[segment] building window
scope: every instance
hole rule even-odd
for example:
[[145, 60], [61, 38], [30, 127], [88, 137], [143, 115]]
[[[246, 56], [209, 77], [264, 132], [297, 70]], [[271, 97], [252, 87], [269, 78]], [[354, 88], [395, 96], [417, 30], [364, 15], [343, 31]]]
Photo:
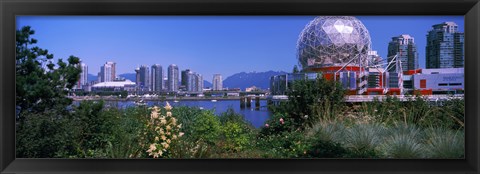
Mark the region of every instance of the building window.
[[451, 83], [448, 85], [453, 86], [461, 86], [463, 84], [459, 83]]
[[438, 84], [438, 86], [447, 86], [449, 85], [445, 83], [442, 83]]

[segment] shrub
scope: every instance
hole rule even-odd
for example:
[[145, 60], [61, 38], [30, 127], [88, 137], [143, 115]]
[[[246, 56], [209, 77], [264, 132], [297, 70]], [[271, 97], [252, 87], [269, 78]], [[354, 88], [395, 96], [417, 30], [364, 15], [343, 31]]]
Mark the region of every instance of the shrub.
[[294, 121], [294, 119], [289, 116], [287, 115], [289, 114], [274, 113], [274, 115], [268, 120], [267, 120], [265, 125], [261, 128], [260, 133], [261, 135], [266, 136], [276, 134], [280, 134], [284, 132], [294, 131], [296, 128]]
[[147, 157], [148, 154], [145, 154], [144, 143], [141, 138], [143, 135], [143, 131], [146, 129], [145, 124], [150, 119], [146, 116], [150, 114], [150, 110], [145, 107], [130, 107], [123, 110], [121, 114], [116, 116], [116, 122], [114, 126], [115, 127], [112, 135], [112, 139], [109, 143], [107, 149], [107, 156], [111, 158], [134, 158]]
[[380, 147], [382, 152], [385, 157], [390, 158], [421, 158], [425, 156], [425, 150], [422, 143], [423, 136], [423, 132], [415, 126], [413, 125], [398, 124], [398, 125], [388, 128], [388, 134], [384, 141]]
[[177, 119], [173, 116], [171, 110], [172, 108], [167, 101], [165, 108], [166, 113], [164, 115], [160, 113], [160, 108], [154, 106], [151, 111], [150, 120], [147, 124], [147, 129], [144, 133], [144, 137], [145, 145], [148, 145], [148, 149], [147, 151], [149, 156], [153, 156], [153, 158], [159, 158], [157, 157], [167, 156], [170, 151], [169, 150], [172, 142], [182, 137], [184, 133], [180, 132], [181, 124], [178, 124]]
[[465, 155], [465, 140], [463, 131], [457, 131], [451, 130], [444, 128], [431, 128], [426, 130], [427, 139], [426, 140], [426, 145], [427, 153], [430, 158], [463, 158]]
[[303, 132], [299, 131], [293, 131], [291, 132], [282, 132], [277, 134], [273, 134], [265, 136], [261, 136], [257, 137], [257, 142], [256, 147], [264, 152], [263, 157], [274, 158], [284, 158], [301, 157], [305, 155], [309, 147], [309, 144]]
[[386, 132], [384, 127], [378, 124], [355, 124], [347, 130], [346, 138], [344, 141], [345, 146], [351, 153], [346, 157], [355, 158], [374, 158], [379, 156], [378, 151], [376, 148], [382, 141], [382, 137], [384, 136]]
[[212, 153], [219, 150], [218, 142], [222, 131], [220, 122], [218, 117], [214, 115], [212, 111], [206, 110], [201, 110], [197, 108], [181, 107], [176, 110], [173, 110], [173, 113], [179, 114], [179, 121], [182, 125], [181, 131], [185, 133], [185, 136], [177, 142], [172, 144], [172, 152], [170, 157], [175, 158], [203, 158], [210, 157]]

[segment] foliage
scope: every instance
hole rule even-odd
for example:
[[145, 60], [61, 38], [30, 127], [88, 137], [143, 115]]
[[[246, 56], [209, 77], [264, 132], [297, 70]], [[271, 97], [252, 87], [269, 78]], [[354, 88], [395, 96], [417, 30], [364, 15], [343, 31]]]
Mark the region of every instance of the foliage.
[[121, 114], [115, 116], [115, 120], [114, 129], [111, 140], [107, 146], [106, 152], [108, 157], [113, 158], [135, 158], [146, 157], [144, 146], [144, 143], [141, 139], [143, 132], [145, 129], [145, 122], [148, 121], [148, 117], [144, 117], [150, 113], [146, 107], [129, 107], [124, 110]]
[[290, 117], [286, 114], [274, 113], [274, 115], [270, 119], [266, 121], [266, 123], [262, 128], [260, 132], [263, 135], [267, 135], [278, 134], [284, 132], [294, 131], [295, 129], [294, 123], [294, 119]]
[[229, 108], [226, 112], [222, 113], [219, 117], [220, 123], [222, 124], [221, 141], [223, 148], [226, 152], [240, 152], [252, 146], [251, 142], [253, 141], [255, 132], [253, 125], [246, 120], [242, 115], [235, 113], [233, 109]]
[[[47, 110], [42, 113], [29, 113], [24, 118], [22, 124], [19, 124], [17, 128], [16, 141], [16, 157], [21, 158], [47, 158], [64, 156], [65, 152], [66, 151], [75, 149], [71, 146], [72, 141], [69, 141], [70, 134], [72, 133], [69, 128], [70, 124], [62, 118], [61, 120], [61, 115], [55, 110]], [[20, 114], [27, 114], [25, 111]]]
[[178, 120], [182, 125], [181, 131], [185, 133], [184, 137], [176, 143], [172, 145], [172, 157], [177, 158], [201, 158], [210, 157], [214, 151], [217, 151], [218, 146], [217, 146], [221, 136], [222, 130], [220, 121], [218, 117], [214, 115], [212, 111], [206, 110], [201, 110], [197, 108], [182, 107], [178, 107], [171, 112], [177, 116]]
[[295, 81], [291, 84], [291, 88], [287, 92], [288, 96], [288, 100], [286, 104], [280, 106], [285, 108], [277, 109], [283, 113], [287, 113], [290, 118], [292, 118], [292, 125], [298, 128], [310, 127], [315, 124], [318, 120], [325, 119], [333, 119], [340, 112], [341, 112], [344, 105], [344, 97], [346, 92], [339, 83], [327, 80], [323, 78], [318, 78], [315, 80], [299, 80]]
[[160, 108], [156, 106], [153, 107], [150, 115], [150, 119], [147, 123], [145, 133], [144, 131], [143, 143], [149, 147], [147, 151], [149, 156], [153, 156], [153, 158], [159, 158], [157, 157], [167, 156], [170, 151], [171, 142], [176, 141], [185, 134], [180, 132], [181, 124], [178, 123], [176, 118], [174, 118], [171, 111], [172, 108], [167, 101], [165, 108], [166, 114], [164, 115], [160, 113]]
[[[41, 113], [49, 109], [63, 110], [67, 106], [71, 104], [71, 100], [65, 97], [75, 84], [76, 81], [78, 81], [81, 70], [78, 66], [79, 64], [79, 58], [72, 56], [68, 57], [68, 62], [65, 62], [60, 58], [55, 66], [53, 62], [53, 54], [49, 54], [48, 50], [34, 46], [38, 41], [30, 36], [35, 33], [28, 25], [16, 31], [16, 105], [22, 110], [20, 112]], [[20, 121], [28, 114], [21, 114]]]
[[379, 156], [378, 151], [376, 147], [383, 141], [382, 138], [386, 132], [384, 127], [378, 124], [355, 124], [347, 130], [347, 133], [346, 137], [343, 141], [344, 146], [349, 149], [352, 153], [347, 157], [356, 158], [375, 158]]
[[382, 152], [385, 157], [392, 158], [421, 158], [425, 156], [425, 151], [424, 146], [421, 141], [424, 137], [423, 132], [414, 125], [399, 124], [389, 129], [388, 130], [388, 134], [385, 140], [380, 146]]
[[461, 158], [465, 157], [465, 140], [463, 131], [459, 131], [451, 130], [444, 128], [431, 128], [426, 130], [427, 137], [426, 142], [426, 147], [428, 156], [432, 158]]
[[257, 138], [257, 142], [256, 147], [263, 151], [264, 153], [261, 157], [268, 158], [286, 158], [303, 157], [305, 154], [309, 146], [307, 139], [301, 131], [294, 131], [290, 132], [286, 131], [287, 132], [281, 132], [277, 134], [265, 135], [267, 136], [259, 135]]
[[31, 37], [35, 32], [28, 25], [16, 31], [16, 104], [18, 113], [17, 117], [16, 137], [17, 157], [56, 157], [69, 151], [74, 151], [71, 139], [73, 133], [70, 128], [73, 124], [70, 119], [71, 117], [70, 113], [67, 109], [71, 103], [71, 99], [65, 97], [72, 88], [79, 77], [81, 71], [79, 67], [79, 58], [71, 55], [68, 59], [68, 63], [59, 58], [57, 64], [53, 64], [53, 55], [46, 50], [35, 46], [37, 40]]

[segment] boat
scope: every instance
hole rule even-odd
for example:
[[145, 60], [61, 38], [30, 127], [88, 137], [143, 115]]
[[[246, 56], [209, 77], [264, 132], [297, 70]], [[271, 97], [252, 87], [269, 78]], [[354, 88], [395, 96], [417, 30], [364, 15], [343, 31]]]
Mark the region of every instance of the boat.
[[210, 101], [212, 102], [216, 102], [218, 101], [214, 99], [212, 100]]
[[144, 106], [148, 104], [143, 100], [138, 100], [140, 101], [135, 101], [134, 104], [138, 106]]

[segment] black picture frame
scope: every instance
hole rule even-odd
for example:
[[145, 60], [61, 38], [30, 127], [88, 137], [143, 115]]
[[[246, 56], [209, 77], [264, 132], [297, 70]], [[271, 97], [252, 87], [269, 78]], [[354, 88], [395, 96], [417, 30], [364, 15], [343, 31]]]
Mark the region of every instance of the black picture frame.
[[[0, 131], [0, 173], [140, 173], [453, 173], [459, 173], [468, 174], [479, 173], [480, 160], [479, 128], [479, 86], [480, 30], [480, 4], [478, 0], [202, 0], [104, 0], [100, 1], [90, 0], [0, 0], [0, 11], [1, 15], [0, 28]], [[164, 160], [136, 159], [15, 159], [15, 19], [16, 15], [465, 15], [465, 86], [466, 116], [465, 125], [466, 150], [465, 159], [416, 159], [412, 160], [390, 159], [170, 159]]]

